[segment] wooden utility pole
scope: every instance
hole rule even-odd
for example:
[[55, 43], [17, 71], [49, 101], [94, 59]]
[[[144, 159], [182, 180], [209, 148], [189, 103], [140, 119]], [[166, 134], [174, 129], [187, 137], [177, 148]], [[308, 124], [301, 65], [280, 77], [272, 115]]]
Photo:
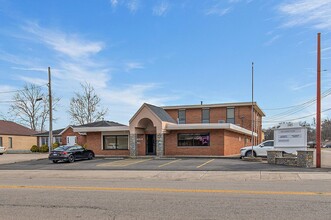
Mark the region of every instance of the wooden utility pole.
[[49, 81], [48, 85], [49, 93], [49, 147], [48, 145], [49, 149], [49, 154], [51, 150], [53, 145], [53, 140], [52, 123], [52, 98], [51, 81], [51, 74], [50, 67], [48, 67], [48, 77]]
[[316, 164], [316, 168], [320, 168], [321, 166], [321, 33], [318, 33], [317, 38], [317, 95], [316, 118]]

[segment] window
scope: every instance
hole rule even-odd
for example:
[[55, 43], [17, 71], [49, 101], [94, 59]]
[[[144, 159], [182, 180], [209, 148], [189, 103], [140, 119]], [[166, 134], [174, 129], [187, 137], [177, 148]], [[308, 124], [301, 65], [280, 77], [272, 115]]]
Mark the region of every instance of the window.
[[273, 141], [269, 141], [267, 142], [266, 142], [262, 145], [267, 146], [274, 146], [274, 142]]
[[231, 107], [227, 108], [227, 117], [226, 122], [229, 123], [235, 124], [235, 109], [234, 107]]
[[40, 138], [41, 140], [41, 145], [48, 145], [48, 137], [42, 137]]
[[185, 124], [186, 122], [186, 111], [184, 110], [178, 110], [178, 124]]
[[209, 133], [205, 133], [203, 134], [178, 134], [178, 146], [209, 146], [210, 144], [210, 137]]
[[126, 135], [111, 135], [107, 136], [103, 136], [103, 149], [106, 150], [114, 150], [112, 149], [127, 150], [128, 148], [128, 136]]
[[61, 137], [54, 137], [54, 143], [58, 143], [61, 144], [62, 140], [61, 142]]
[[9, 142], [9, 148], [12, 148], [13, 147], [12, 138], [13, 137], [10, 137], [8, 138]]
[[210, 113], [209, 109], [202, 109], [202, 123], [209, 123], [210, 121]]
[[3, 146], [2, 137], [0, 137], [0, 146]]

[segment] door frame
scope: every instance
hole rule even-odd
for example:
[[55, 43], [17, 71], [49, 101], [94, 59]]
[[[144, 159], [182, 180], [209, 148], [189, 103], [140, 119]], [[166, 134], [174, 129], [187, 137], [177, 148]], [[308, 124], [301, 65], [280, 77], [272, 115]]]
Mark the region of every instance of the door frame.
[[[146, 139], [146, 155], [156, 155], [156, 134], [147, 134], [145, 135]], [[149, 152], [149, 139], [151, 135], [153, 138], [153, 152]]]

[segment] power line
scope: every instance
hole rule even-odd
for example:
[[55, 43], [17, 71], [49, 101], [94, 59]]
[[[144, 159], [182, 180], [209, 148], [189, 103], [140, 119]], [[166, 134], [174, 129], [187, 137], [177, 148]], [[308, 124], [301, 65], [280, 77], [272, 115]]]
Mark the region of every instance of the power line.
[[[301, 106], [312, 101], [316, 101], [316, 98], [313, 98], [309, 100], [300, 104], [291, 106], [283, 107], [270, 108], [264, 109], [265, 108], [261, 109], [264, 111], [269, 110], [267, 111], [277, 110], [288, 109]], [[330, 89], [325, 90], [323, 93], [327, 93], [331, 91], [331, 87]]]
[[[292, 119], [290, 119], [279, 121], [271, 121], [273, 120], [269, 121], [267, 120], [262, 123], [273, 123], [280, 122], [293, 121], [301, 119], [310, 117], [316, 115], [316, 113], [314, 113], [312, 114], [301, 117]], [[329, 109], [326, 109], [320, 112], [326, 112], [331, 110], [331, 108], [327, 108]]]

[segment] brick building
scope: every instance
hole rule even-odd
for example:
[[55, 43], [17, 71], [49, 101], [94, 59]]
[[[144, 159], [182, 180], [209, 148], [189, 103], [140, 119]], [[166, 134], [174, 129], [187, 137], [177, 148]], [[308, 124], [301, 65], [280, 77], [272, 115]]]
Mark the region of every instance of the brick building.
[[4, 146], [7, 150], [7, 152], [21, 152], [30, 151], [30, 149], [33, 145], [37, 144], [37, 138], [33, 135], [37, 133], [33, 130], [18, 124], [14, 122], [2, 120], [0, 120], [0, 146]]
[[98, 155], [141, 156], [150, 155], [161, 156], [217, 156], [239, 154], [241, 148], [245, 146], [251, 145], [251, 138], [253, 133], [253, 143], [256, 144], [262, 142], [262, 117], [265, 115], [255, 102], [253, 115], [254, 125], [253, 131], [251, 131], [252, 123], [252, 107], [251, 103], [237, 103], [202, 105], [193, 105], [171, 106], [160, 107], [144, 103], [141, 107], [129, 121], [129, 126], [122, 125], [115, 122], [99, 122], [99, 127], [94, 124], [83, 125], [78, 127], [73, 127], [73, 132], [85, 133], [86, 137], [86, 145]]

